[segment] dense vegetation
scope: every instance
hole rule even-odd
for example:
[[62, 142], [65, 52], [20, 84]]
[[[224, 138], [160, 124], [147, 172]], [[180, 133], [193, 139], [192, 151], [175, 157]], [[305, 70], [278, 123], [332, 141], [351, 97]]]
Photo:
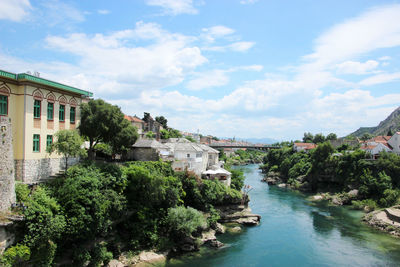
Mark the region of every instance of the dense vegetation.
[[[264, 158], [264, 163], [261, 167], [265, 173], [274, 174], [278, 174], [283, 182], [290, 184], [294, 188], [308, 190], [314, 192], [327, 192], [336, 193], [335, 197], [339, 197], [343, 204], [352, 204], [357, 207], [362, 208], [366, 206], [373, 209], [378, 206], [385, 207], [396, 204], [400, 195], [400, 156], [392, 153], [381, 153], [377, 160], [370, 160], [370, 156], [366, 155], [365, 151], [357, 149], [353, 151], [344, 150], [341, 148], [335, 151], [329, 142], [325, 142], [309, 152], [294, 152], [291, 146], [285, 146], [279, 149], [274, 150], [270, 150]], [[353, 189], [357, 189], [359, 193], [355, 196], [347, 193]]]
[[47, 266], [70, 259], [73, 266], [98, 266], [125, 251], [135, 251], [151, 248], [161, 249], [178, 248], [183, 239], [189, 237], [195, 239], [197, 232], [214, 226], [219, 217], [214, 206], [241, 202], [242, 194], [238, 191], [243, 184], [242, 173], [236, 173], [233, 182], [236, 189], [227, 187], [215, 180], [203, 180], [189, 172], [174, 173], [169, 163], [161, 162], [131, 162], [124, 165], [84, 163], [69, 168], [64, 177], [55, 180], [49, 184], [30, 188], [22, 183], [17, 185], [17, 201], [24, 207], [19, 210], [25, 215], [18, 244], [8, 249], [1, 260], [4, 265], [28, 263], [34, 266]]

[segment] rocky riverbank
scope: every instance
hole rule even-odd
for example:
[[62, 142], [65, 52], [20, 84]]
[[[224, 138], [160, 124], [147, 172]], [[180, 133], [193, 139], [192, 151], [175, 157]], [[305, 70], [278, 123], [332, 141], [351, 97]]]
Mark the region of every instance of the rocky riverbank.
[[395, 236], [400, 237], [400, 205], [399, 205], [381, 210], [374, 211], [366, 214], [362, 219], [366, 224]]
[[189, 252], [198, 251], [200, 246], [206, 245], [215, 248], [219, 248], [224, 246], [223, 242], [218, 241], [216, 235], [225, 233], [227, 230], [231, 233], [237, 233], [241, 232], [243, 226], [251, 226], [258, 225], [261, 219], [260, 215], [252, 213], [250, 208], [246, 205], [238, 205], [219, 206], [215, 207], [220, 214], [219, 222], [215, 224], [213, 228], [204, 229], [199, 233], [194, 236], [187, 237], [181, 240], [181, 243], [174, 249], [168, 252], [143, 251], [136, 255], [122, 254], [118, 259], [114, 259], [108, 263], [108, 267], [140, 266], [148, 266], [155, 263], [159, 263], [167, 260], [170, 255]]

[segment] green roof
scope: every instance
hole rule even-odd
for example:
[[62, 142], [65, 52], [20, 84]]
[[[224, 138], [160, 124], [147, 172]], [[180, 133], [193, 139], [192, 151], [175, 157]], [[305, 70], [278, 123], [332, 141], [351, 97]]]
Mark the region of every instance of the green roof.
[[11, 79], [18, 81], [30, 81], [36, 83], [53, 87], [63, 90], [91, 97], [93, 96], [93, 92], [86, 91], [81, 89], [66, 85], [56, 82], [38, 77], [28, 74], [24, 73], [16, 74], [9, 72], [1, 70], [0, 71], [0, 77], [3, 77]]

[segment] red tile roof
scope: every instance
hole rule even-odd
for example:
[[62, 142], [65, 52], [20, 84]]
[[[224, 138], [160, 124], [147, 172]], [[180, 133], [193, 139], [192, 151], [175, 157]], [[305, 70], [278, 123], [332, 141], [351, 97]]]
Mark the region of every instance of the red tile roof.
[[140, 123], [145, 122], [136, 116], [134, 116], [124, 115], [124, 118], [131, 122], [138, 122]]
[[300, 147], [301, 147], [307, 150], [316, 148], [317, 146], [316, 144], [312, 143], [294, 143], [295, 146]]

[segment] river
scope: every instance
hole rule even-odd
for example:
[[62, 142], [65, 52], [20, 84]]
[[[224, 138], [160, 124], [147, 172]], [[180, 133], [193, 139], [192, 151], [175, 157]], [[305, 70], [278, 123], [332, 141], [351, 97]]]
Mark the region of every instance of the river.
[[253, 212], [262, 216], [260, 225], [252, 227], [246, 227], [240, 234], [224, 234], [217, 237], [226, 246], [220, 249], [203, 248], [198, 252], [184, 255], [178, 258], [169, 260], [166, 266], [191, 266], [195, 267], [206, 266], [320, 266], [400, 266], [400, 239], [391, 236], [373, 229], [361, 223], [360, 219], [363, 214], [345, 207], [334, 207], [325, 202], [316, 203], [307, 200], [307, 195], [297, 192], [268, 185], [260, 181], [262, 177], [257, 164], [241, 167], [245, 172], [246, 178], [245, 183], [250, 185], [254, 188], [250, 193], [250, 206]]

